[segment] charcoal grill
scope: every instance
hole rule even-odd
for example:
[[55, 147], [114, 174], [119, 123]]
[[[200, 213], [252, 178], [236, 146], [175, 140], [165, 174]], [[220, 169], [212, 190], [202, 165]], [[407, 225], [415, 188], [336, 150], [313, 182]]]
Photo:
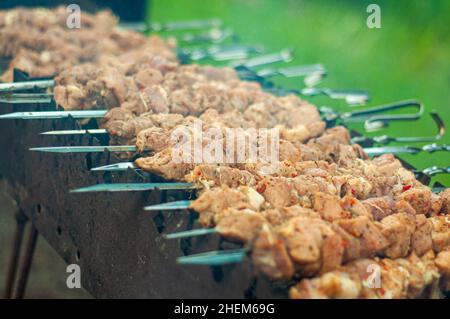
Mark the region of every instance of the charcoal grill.
[[[79, 128], [80, 124], [75, 119], [62, 120], [28, 121], [4, 121], [0, 127], [0, 149], [4, 150], [0, 160], [0, 175], [8, 181], [8, 193], [17, 203], [19, 211], [49, 243], [67, 264], [78, 264], [81, 268], [82, 285], [89, 293], [98, 298], [212, 298], [268, 298], [287, 297], [286, 283], [273, 283], [262, 277], [254, 278], [250, 262], [219, 266], [182, 266], [175, 262], [177, 257], [205, 251], [237, 247], [214, 236], [190, 238], [179, 241], [169, 241], [163, 238], [163, 233], [192, 229], [196, 214], [187, 212], [144, 212], [142, 208], [148, 205], [189, 198], [193, 195], [186, 191], [154, 191], [138, 192], [69, 194], [70, 190], [81, 186], [115, 182], [144, 182], [143, 177], [132, 171], [124, 172], [89, 172], [90, 168], [122, 161], [112, 153], [67, 154], [67, 155], [30, 152], [29, 148], [38, 145], [64, 146], [71, 145], [100, 145], [100, 141], [91, 136], [63, 136], [45, 137], [38, 134], [50, 130], [63, 130]], [[20, 110], [50, 110], [53, 106], [28, 104], [20, 106]], [[0, 105], [2, 114], [13, 112], [15, 107], [8, 105]], [[163, 180], [156, 176], [150, 176], [150, 182], [158, 182]], [[422, 182], [429, 182], [428, 178], [424, 176]]]
[[[42, 131], [73, 129], [79, 127], [79, 123], [72, 119], [57, 121], [4, 121], [0, 127], [0, 148], [4, 150], [0, 160], [0, 176], [7, 180], [9, 194], [17, 203], [19, 211], [48, 242], [67, 264], [80, 264], [82, 285], [89, 293], [98, 298], [182, 298], [188, 296], [194, 298], [238, 298], [251, 297], [266, 298], [287, 297], [287, 289], [283, 289], [283, 284], [273, 284], [263, 278], [254, 279], [250, 263], [208, 267], [184, 266], [176, 264], [177, 257], [194, 253], [232, 247], [231, 243], [225, 242], [216, 237], [184, 239], [180, 241], [168, 241], [163, 238], [163, 233], [191, 229], [196, 214], [185, 212], [145, 212], [141, 209], [147, 205], [188, 198], [192, 195], [187, 192], [175, 191], [152, 191], [132, 193], [109, 193], [69, 194], [69, 190], [86, 185], [108, 182], [143, 182], [142, 177], [132, 172], [97, 173], [88, 171], [92, 167], [110, 164], [120, 161], [116, 156], [108, 152], [96, 154], [73, 154], [65, 156], [27, 151], [31, 147], [38, 145], [100, 145], [97, 139], [89, 136], [53, 137], [49, 138], [39, 135]], [[51, 110], [51, 105], [19, 105], [21, 110]], [[1, 104], [0, 109], [3, 114], [13, 112], [15, 107]], [[162, 181], [156, 176], [150, 176], [151, 181]], [[27, 274], [19, 273], [19, 283], [23, 277]], [[23, 295], [23, 291], [16, 291], [16, 296]]]

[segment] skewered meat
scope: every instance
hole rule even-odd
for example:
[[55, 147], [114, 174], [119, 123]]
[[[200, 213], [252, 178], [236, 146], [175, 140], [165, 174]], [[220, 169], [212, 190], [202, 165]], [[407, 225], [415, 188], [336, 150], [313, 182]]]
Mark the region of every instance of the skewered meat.
[[261, 228], [266, 221], [262, 215], [249, 209], [243, 209], [237, 210], [233, 208], [224, 210], [216, 226], [217, 232], [228, 239], [243, 242], [247, 242], [253, 239], [259, 232]]
[[[115, 73], [127, 79], [126, 87], [128, 92], [127, 96], [121, 95], [115, 99], [120, 105], [124, 112], [131, 112], [137, 115], [147, 112], [160, 113], [177, 113], [185, 115], [191, 114], [199, 115], [209, 109], [210, 116], [199, 117], [203, 120], [213, 119], [232, 127], [253, 127], [270, 128], [281, 125], [287, 129], [282, 133], [291, 140], [305, 141], [322, 133], [325, 127], [324, 123], [320, 121], [319, 113], [315, 107], [300, 100], [296, 97], [290, 95], [289, 100], [294, 100], [298, 102], [284, 105], [280, 100], [276, 108], [270, 110], [266, 101], [247, 106], [243, 120], [237, 115], [239, 110], [230, 106], [228, 92], [234, 90], [225, 82], [216, 82], [206, 83], [202, 73], [203, 67], [188, 68], [180, 65], [175, 71], [167, 73], [164, 77], [169, 77], [174, 73], [187, 74], [192, 73], [192, 80], [177, 82], [179, 86], [174, 88], [164, 83], [152, 84], [148, 86], [143, 86], [142, 71], [134, 75], [122, 75], [120, 70], [112, 66], [99, 68], [96, 73], [92, 73], [91, 79], [89, 83], [65, 80], [84, 68], [83, 66], [65, 71], [56, 79], [55, 96], [56, 101], [62, 106], [69, 109], [77, 106], [74, 102], [60, 94], [56, 93], [67, 91], [65, 87], [69, 83], [75, 86], [88, 97], [92, 100], [90, 107], [105, 104], [102, 98], [104, 96], [117, 96], [112, 82], [109, 86], [97, 85], [105, 82], [105, 77], [101, 74]], [[259, 119], [251, 110], [259, 107], [259, 114], [264, 117]], [[124, 87], [123, 80], [114, 82], [120, 87]], [[217, 69], [216, 73], [222, 72], [227, 73], [227, 68]], [[250, 96], [254, 94], [251, 89], [246, 93]], [[108, 107], [113, 107], [114, 103], [104, 105]], [[288, 117], [285, 113], [298, 115]], [[271, 96], [271, 100], [276, 100], [275, 96]], [[90, 66], [85, 66], [89, 72]], [[94, 87], [89, 89], [88, 84]], [[246, 91], [241, 88], [242, 94]], [[217, 115], [212, 111], [216, 109]]]
[[201, 184], [206, 188], [214, 187], [222, 185], [226, 185], [230, 187], [235, 188], [242, 185], [247, 186], [253, 186], [257, 183], [253, 175], [247, 171], [229, 167], [225, 166], [213, 165], [198, 165], [185, 178], [187, 182], [195, 182]]
[[[0, 28], [9, 28], [14, 26], [23, 27], [30, 27], [34, 29], [44, 30], [56, 26], [67, 27], [67, 8], [64, 6], [59, 6], [53, 9], [39, 8], [28, 8], [20, 7], [4, 11], [0, 11]], [[90, 29], [102, 29], [107, 30], [113, 28], [117, 25], [117, 18], [108, 10], [102, 10], [95, 14], [90, 14], [83, 11], [81, 12], [80, 21], [83, 28]]]
[[381, 220], [381, 232], [384, 237], [388, 240], [389, 244], [384, 253], [387, 257], [394, 258], [405, 256], [410, 251], [412, 237], [416, 229], [416, 221], [414, 215], [409, 215], [405, 213], [396, 213], [398, 214], [393, 214], [386, 217]]
[[[374, 222], [369, 212], [362, 203], [358, 203], [357, 199], [347, 197], [341, 200], [340, 207], [332, 205], [330, 210], [339, 209], [340, 215], [330, 218], [318, 209], [296, 206], [267, 210], [268, 198], [258, 200], [257, 208], [250, 208], [245, 195], [241, 195], [237, 205], [226, 200], [228, 193], [238, 197], [238, 191], [222, 187], [203, 192], [200, 208], [195, 202], [190, 207], [199, 212], [204, 225], [210, 226], [219, 225], [222, 219], [231, 209], [235, 214], [227, 220], [227, 229], [233, 228], [231, 222], [236, 222], [235, 231], [231, 239], [244, 241], [244, 237], [251, 244], [255, 267], [264, 272], [270, 277], [279, 279], [281, 275], [276, 269], [287, 265], [276, 265], [276, 261], [269, 258], [284, 254], [285, 250], [292, 259], [292, 265], [303, 275], [310, 275], [334, 269], [344, 262], [377, 255], [392, 258], [400, 258], [414, 252], [420, 256], [433, 248], [437, 253], [450, 246], [449, 237], [450, 221], [443, 216], [435, 216], [427, 219], [424, 215], [409, 214], [398, 205], [394, 214], [389, 214], [379, 222]], [[239, 219], [239, 212], [243, 209], [251, 210], [262, 216], [251, 218], [257, 225]], [[322, 201], [320, 208], [327, 207], [328, 198], [315, 194], [316, 201]], [[273, 246], [267, 246], [267, 238], [282, 241]], [[270, 247], [267, 252], [268, 256], [264, 256], [264, 251], [257, 250], [261, 247]], [[226, 238], [226, 232], [217, 231]], [[237, 234], [238, 230], [244, 232], [242, 235]], [[252, 242], [250, 235], [256, 236]], [[246, 188], [247, 192], [253, 188]], [[258, 194], [253, 190], [254, 196]], [[220, 197], [217, 192], [222, 192]]]
[[434, 251], [437, 252], [443, 251], [447, 247], [449, 246], [450, 242], [450, 227], [449, 223], [450, 219], [449, 215], [439, 215], [430, 218], [432, 226], [431, 237]]
[[380, 220], [386, 217], [395, 213], [396, 209], [396, 201], [390, 196], [384, 196], [380, 197], [376, 197], [367, 199], [362, 202], [366, 208], [370, 211], [373, 216], [375, 220]]
[[423, 215], [416, 215], [415, 218], [416, 225], [416, 229], [414, 233], [411, 238], [411, 245], [412, 249], [416, 254], [420, 256], [424, 254], [428, 251], [433, 249], [433, 243], [431, 235], [432, 233], [432, 222]]
[[450, 250], [446, 250], [439, 253], [436, 258], [435, 263], [439, 271], [442, 276], [440, 283], [441, 289], [443, 291], [450, 291]]
[[341, 265], [343, 257], [343, 247], [340, 236], [332, 229], [331, 225], [320, 219], [303, 217], [295, 217], [275, 229], [278, 235], [284, 242], [288, 251], [289, 255], [300, 272], [304, 275], [309, 275], [335, 268]]
[[65, 7], [59, 7], [54, 10], [40, 9], [19, 9], [0, 12], [0, 57], [10, 60], [9, 67], [1, 78], [5, 81], [12, 81], [12, 69], [16, 68], [28, 73], [33, 77], [53, 77], [62, 71], [85, 62], [96, 63], [103, 61], [119, 61], [115, 56], [120, 56], [129, 51], [135, 51], [142, 55], [146, 52], [174, 61], [176, 57], [173, 44], [154, 36], [149, 38], [130, 30], [122, 30], [117, 27], [117, 19], [108, 11], [102, 11], [94, 15], [81, 13], [81, 28], [68, 28], [66, 24], [67, 15]]
[[[290, 289], [290, 297], [294, 299], [317, 298], [378, 298], [383, 299], [412, 298], [418, 298], [433, 297], [438, 290], [437, 285], [441, 276], [434, 262], [436, 260], [434, 254], [431, 252], [420, 258], [413, 254], [404, 259], [364, 259], [353, 262], [335, 271], [324, 274], [319, 277], [311, 279], [304, 279], [298, 284]], [[380, 269], [381, 278], [379, 287], [375, 279], [372, 283], [370, 276], [376, 269]]]
[[[280, 140], [279, 145], [279, 159], [281, 162], [286, 161], [294, 163], [298, 162], [302, 160], [302, 151], [295, 147], [290, 141]], [[147, 141], [146, 133], [144, 131], [140, 136], [140, 141], [138, 147], [141, 151], [143, 148], [143, 146]], [[144, 163], [142, 160], [136, 164], [143, 169], [152, 172], [156, 172], [151, 170], [156, 167], [153, 164], [151, 167], [145, 166], [140, 166], [140, 163]], [[303, 148], [303, 152], [306, 153], [311, 151], [310, 148], [313, 148], [313, 152], [317, 144], [313, 144], [307, 148]], [[174, 161], [171, 157], [171, 152], [165, 152], [165, 155], [162, 154], [158, 157], [164, 156], [168, 156], [167, 162]], [[246, 151], [243, 157], [240, 162], [244, 163], [249, 160], [249, 155]], [[355, 159], [357, 155], [356, 153], [352, 153], [348, 152], [346, 156]], [[192, 149], [187, 154], [188, 158], [193, 158], [193, 154], [194, 150]], [[227, 147], [228, 140], [222, 143], [222, 147]], [[152, 159], [147, 157], [145, 163], [151, 163]], [[184, 175], [182, 176], [177, 176], [176, 178], [183, 181]], [[203, 140], [202, 144], [209, 144], [208, 140]], [[148, 145], [147, 149], [151, 150], [153, 146], [152, 145]], [[247, 152], [252, 145], [246, 147]], [[222, 133], [222, 136], [226, 136], [226, 134]], [[223, 153], [227, 152], [224, 148]], [[173, 165], [178, 165], [177, 163], [173, 163]], [[162, 169], [155, 168], [159, 171]], [[241, 132], [245, 134], [249, 132], [247, 132]], [[223, 155], [222, 158], [226, 158]], [[187, 128], [189, 131], [190, 127]], [[168, 140], [167, 138], [164, 140]], [[256, 148], [258, 149], [258, 145]]]
[[[172, 168], [178, 165], [186, 166], [182, 163], [173, 163], [174, 166], [162, 166], [151, 164], [155, 161], [150, 157], [145, 160], [148, 166], [136, 163], [145, 170], [155, 173], [165, 175], [164, 170], [170, 170], [171, 177], [181, 181], [199, 182], [200, 187], [218, 186], [224, 182], [232, 186], [236, 184], [237, 179], [239, 186], [248, 182], [261, 192], [268, 203], [274, 207], [288, 206], [300, 202], [306, 203], [311, 202], [313, 193], [322, 193], [342, 197], [346, 195], [355, 196], [360, 199], [371, 198], [363, 203], [376, 221], [394, 213], [400, 212], [426, 214], [433, 215], [439, 212], [441, 199], [432, 194], [430, 189], [423, 187], [419, 182], [414, 182], [414, 187], [402, 184], [403, 178], [396, 176], [386, 177], [377, 172], [377, 166], [368, 161], [357, 161], [350, 163], [348, 167], [342, 165], [338, 166], [321, 161], [322, 169], [312, 162], [299, 162], [294, 156], [293, 161], [298, 163], [293, 166], [289, 160], [283, 160], [275, 171], [268, 176], [260, 171], [266, 164], [262, 163], [238, 165], [232, 169], [221, 169], [232, 173], [233, 178], [229, 179], [218, 178], [219, 175], [211, 174], [217, 169], [217, 165], [205, 165], [197, 171], [201, 175], [175, 176]], [[340, 217], [341, 211], [338, 209], [327, 211], [336, 217]], [[167, 151], [163, 154], [158, 154], [157, 162], [162, 157], [171, 157], [171, 153]], [[281, 158], [290, 157], [284, 153], [284, 148], [280, 147]], [[362, 177], [356, 178], [349, 174], [352, 170]], [[208, 168], [209, 173], [205, 175], [200, 172]], [[377, 188], [384, 180], [384, 185], [381, 189]], [[417, 198], [422, 198], [419, 206], [417, 203]], [[165, 141], [162, 137], [155, 141]], [[173, 162], [171, 158], [167, 158], [167, 162]], [[182, 169], [178, 171], [182, 174], [186, 171]], [[415, 196], [418, 192], [422, 196]], [[382, 197], [370, 198], [378, 195]], [[141, 143], [139, 148], [144, 149]], [[193, 157], [191, 152], [189, 158]], [[285, 145], [290, 145], [287, 141]]]
[[[427, 188], [412, 188], [407, 190], [398, 196], [401, 199], [405, 200], [412, 205], [416, 212], [422, 214], [426, 214], [430, 212], [432, 208], [432, 204], [431, 197], [432, 192]], [[440, 208], [436, 210], [439, 212]]]
[[[171, 161], [172, 155], [174, 151], [170, 148], [167, 148], [152, 157], [144, 158], [140, 158], [136, 160], [136, 164], [139, 167], [145, 167], [146, 171], [153, 172], [163, 177], [168, 180], [174, 180], [179, 179], [179, 176], [183, 176], [187, 175], [191, 171], [192, 171], [195, 165], [193, 159], [183, 162], [176, 164]], [[179, 157], [186, 156], [186, 153], [179, 152]]]
[[299, 205], [296, 205], [288, 207], [284, 207], [280, 209], [267, 209], [260, 212], [266, 219], [271, 225], [276, 226], [280, 225], [295, 217], [321, 218], [319, 214], [313, 210]]
[[273, 279], [279, 279], [290, 278], [294, 275], [295, 271], [293, 263], [282, 240], [273, 232], [268, 224], [263, 224], [259, 235], [254, 241], [252, 249], [252, 260], [254, 265], [263, 273], [270, 274]]
[[241, 187], [237, 189], [232, 189], [226, 186], [219, 188], [214, 188], [210, 191], [202, 193], [198, 199], [193, 202], [189, 207], [200, 214], [200, 223], [205, 227], [211, 226], [215, 224], [216, 215], [219, 215], [228, 208], [232, 208], [240, 210], [248, 208], [258, 211], [265, 200], [255, 191], [251, 188], [247, 187]]
[[367, 257], [374, 256], [378, 252], [382, 251], [389, 246], [389, 242], [375, 223], [372, 222], [368, 217], [364, 216], [348, 219], [343, 219], [338, 221], [338, 225], [351, 235], [359, 240], [360, 245], [359, 249], [359, 253], [360, 257]]
[[447, 189], [439, 193], [439, 196], [442, 200], [441, 213], [444, 214], [449, 214], [450, 212], [450, 189]]

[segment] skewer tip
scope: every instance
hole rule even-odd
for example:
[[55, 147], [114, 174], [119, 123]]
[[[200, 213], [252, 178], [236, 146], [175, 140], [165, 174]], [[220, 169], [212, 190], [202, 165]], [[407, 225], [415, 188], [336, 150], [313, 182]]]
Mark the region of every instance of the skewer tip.
[[183, 210], [188, 209], [190, 205], [192, 202], [192, 200], [182, 200], [178, 201], [160, 204], [148, 206], [143, 208], [146, 211], [156, 211], [177, 210]]
[[199, 228], [201, 229], [196, 229], [185, 231], [178, 232], [164, 235], [165, 240], [166, 239], [177, 239], [189, 237], [201, 236], [215, 233], [218, 231], [214, 228]]
[[21, 113], [17, 113], [17, 112], [15, 113], [11, 113], [0, 115], [0, 119], [15, 119], [19, 118], [19, 117]]
[[239, 263], [243, 261], [246, 255], [246, 251], [243, 249], [238, 250], [228, 251], [215, 251], [206, 253], [187, 256], [184, 256], [177, 258], [177, 263], [184, 265], [195, 265], [216, 266], [233, 263]]

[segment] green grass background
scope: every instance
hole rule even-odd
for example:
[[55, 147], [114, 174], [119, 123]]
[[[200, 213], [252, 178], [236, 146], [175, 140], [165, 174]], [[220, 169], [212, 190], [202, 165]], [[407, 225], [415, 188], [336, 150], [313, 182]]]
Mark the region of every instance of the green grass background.
[[[226, 26], [232, 27], [245, 43], [262, 43], [269, 52], [288, 47], [295, 49], [295, 60], [290, 64], [324, 63], [330, 73], [321, 86], [335, 88], [359, 88], [369, 90], [372, 100], [367, 107], [412, 98], [419, 99], [425, 104], [427, 111], [421, 120], [392, 124], [388, 129], [366, 135], [418, 136], [435, 134], [435, 127], [428, 112], [437, 109], [450, 128], [449, 104], [450, 100], [450, 0], [393, 1], [381, 0], [376, 1], [286, 0], [228, 0], [197, 1], [193, 0], [153, 0], [148, 9], [148, 18], [154, 21], [166, 21], [199, 18], [221, 17]], [[450, 166], [450, 154], [436, 153], [402, 157], [420, 169], [433, 165]], [[382, 29], [369, 29], [366, 25], [367, 14], [366, 9], [370, 3], [377, 3], [381, 8]], [[310, 100], [317, 105], [328, 105], [340, 110], [350, 110], [345, 104], [324, 98], [314, 98]], [[275, 82], [291, 87], [301, 86], [302, 81], [278, 78]], [[450, 185], [450, 177], [441, 175], [434, 179]], [[450, 132], [441, 143], [450, 143]], [[362, 125], [352, 125], [359, 130], [363, 131]]]

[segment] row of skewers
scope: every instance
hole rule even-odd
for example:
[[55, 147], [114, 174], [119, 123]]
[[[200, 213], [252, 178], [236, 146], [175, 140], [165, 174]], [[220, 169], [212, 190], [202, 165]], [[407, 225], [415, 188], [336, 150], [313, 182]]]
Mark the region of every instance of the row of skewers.
[[[447, 215], [450, 208], [448, 189], [432, 190], [417, 180], [415, 174], [404, 168], [399, 160], [387, 153], [448, 151], [448, 146], [432, 144], [420, 148], [406, 147], [362, 147], [356, 143], [372, 146], [391, 142], [436, 141], [446, 132], [438, 113], [431, 113], [438, 126], [438, 135], [426, 137], [403, 137], [351, 138], [347, 129], [340, 125], [354, 120], [365, 121], [366, 128], [381, 127], [391, 120], [410, 120], [420, 118], [424, 106], [418, 101], [408, 101], [366, 110], [340, 113], [328, 108], [319, 109], [307, 102], [298, 98], [297, 94], [324, 93], [331, 97], [343, 97], [349, 102], [363, 103], [367, 96], [358, 92], [341, 92], [313, 87], [300, 90], [289, 90], [286, 96], [273, 95], [283, 93], [268, 79], [275, 71], [256, 72], [253, 67], [286, 59], [286, 52], [248, 60], [236, 62], [225, 68], [184, 64], [173, 44], [158, 37], [147, 38], [130, 31], [122, 38], [114, 34], [124, 32], [113, 27], [104, 34], [97, 33], [97, 42], [136, 40], [137, 45], [128, 42], [111, 51], [99, 47], [95, 59], [82, 62], [78, 60], [68, 66], [52, 61], [54, 79], [1, 84], [0, 90], [9, 101], [22, 98], [33, 104], [43, 97], [55, 101], [64, 111], [14, 113], [0, 116], [4, 119], [62, 119], [70, 117], [82, 120], [81, 127], [87, 119], [96, 119], [100, 128], [42, 132], [46, 135], [109, 135], [109, 145], [33, 148], [37, 151], [66, 153], [112, 151], [129, 161], [92, 169], [96, 171], [134, 170], [138, 172], [155, 174], [176, 182], [129, 184], [104, 184], [78, 189], [72, 192], [168, 190], [196, 190], [198, 199], [150, 206], [145, 210], [192, 210], [198, 212], [201, 228], [167, 235], [169, 239], [189, 237], [216, 233], [229, 240], [241, 243], [244, 248], [234, 251], [218, 251], [179, 258], [182, 264], [213, 265], [239, 262], [249, 256], [256, 271], [274, 280], [294, 280], [299, 282], [290, 288], [290, 297], [409, 298], [423, 297], [432, 286], [433, 297], [440, 290], [448, 290], [449, 266], [450, 222]], [[249, 150], [245, 150], [243, 160], [217, 163], [174, 162], [173, 152], [190, 159], [193, 153], [179, 154], [171, 137], [175, 130], [183, 129], [190, 138], [211, 127], [216, 128], [224, 137], [227, 129], [252, 129], [267, 128], [279, 131], [281, 139], [275, 145], [279, 152], [278, 161], [249, 161]], [[382, 286], [372, 289], [365, 284], [368, 265], [381, 266]], [[325, 73], [323, 66], [303, 67], [298, 74], [316, 79]], [[379, 114], [386, 111], [412, 106], [417, 108], [417, 113], [398, 115]], [[226, 158], [229, 145], [225, 142], [214, 151]], [[425, 174], [446, 173], [449, 168], [433, 168], [426, 170]], [[211, 139], [200, 137], [200, 144], [206, 146], [212, 143]], [[51, 35], [50, 28], [42, 26], [42, 35]], [[192, 127], [197, 120], [204, 126], [198, 130]], [[257, 151], [262, 139], [257, 139], [254, 147]], [[386, 154], [372, 160], [367, 156]], [[14, 18], [18, 26], [24, 23], [18, 18]], [[10, 69], [21, 65], [13, 61]]]

